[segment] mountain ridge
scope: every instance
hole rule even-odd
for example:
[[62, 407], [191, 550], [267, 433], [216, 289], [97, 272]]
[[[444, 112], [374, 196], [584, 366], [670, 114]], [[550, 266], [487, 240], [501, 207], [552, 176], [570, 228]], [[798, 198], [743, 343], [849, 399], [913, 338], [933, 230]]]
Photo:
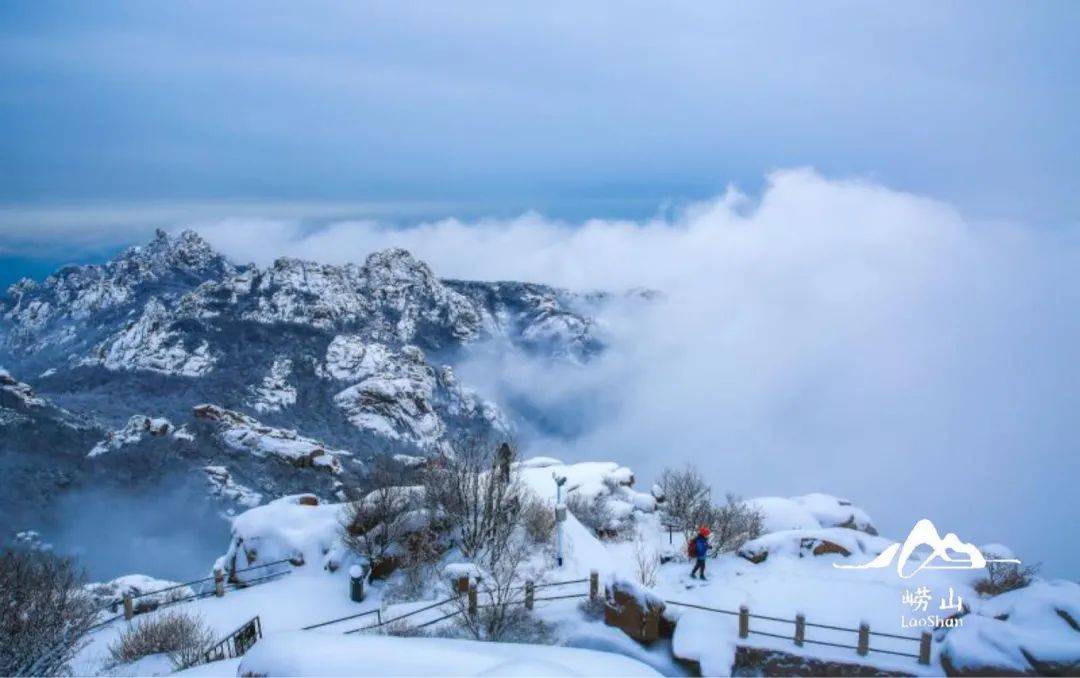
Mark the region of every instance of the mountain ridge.
[[[452, 453], [454, 439], [477, 436], [503, 440], [514, 437], [513, 417], [458, 379], [453, 368], [484, 342], [496, 341], [535, 359], [584, 364], [605, 349], [594, 316], [607, 298], [531, 283], [442, 280], [426, 264], [399, 247], [371, 253], [362, 264], [331, 265], [285, 257], [265, 267], [233, 264], [192, 231], [169, 234], [159, 231], [149, 243], [129, 248], [107, 263], [64, 267], [41, 281], [19, 280], [0, 299], [0, 364], [12, 373], [7, 379], [36, 394], [42, 404], [32, 408], [9, 397], [0, 404], [0, 452], [12, 480], [0, 494], [0, 524], [18, 529], [48, 509], [58, 495], [108, 486], [118, 492], [181, 484], [195, 488], [192, 498], [214, 496], [226, 513], [249, 504], [253, 496], [272, 498], [301, 490], [341, 499], [347, 488], [363, 485], [370, 463], [397, 454], [428, 456]], [[290, 463], [286, 455], [258, 452], [298, 444], [309, 450], [332, 451], [333, 464]], [[229, 435], [197, 412], [200, 407], [219, 408], [239, 428]], [[143, 427], [167, 421], [172, 433], [158, 436]]]

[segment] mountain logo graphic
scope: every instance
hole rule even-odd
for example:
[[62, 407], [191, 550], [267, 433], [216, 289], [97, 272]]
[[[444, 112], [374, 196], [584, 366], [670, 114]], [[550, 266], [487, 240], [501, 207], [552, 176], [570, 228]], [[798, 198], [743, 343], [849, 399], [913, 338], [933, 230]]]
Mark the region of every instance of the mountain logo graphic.
[[[982, 569], [989, 563], [1006, 563], [1021, 564], [1018, 559], [987, 559], [981, 551], [972, 544], [962, 541], [953, 533], [947, 533], [943, 539], [930, 519], [922, 519], [916, 523], [903, 544], [893, 543], [868, 563], [853, 565], [834, 563], [835, 568], [856, 570], [885, 568], [890, 566], [895, 558], [897, 573], [901, 578], [906, 579], [925, 569], [943, 570], [960, 569]], [[927, 546], [932, 550], [926, 557], [914, 560], [918, 565], [912, 569], [907, 567], [915, 551], [922, 546]]]

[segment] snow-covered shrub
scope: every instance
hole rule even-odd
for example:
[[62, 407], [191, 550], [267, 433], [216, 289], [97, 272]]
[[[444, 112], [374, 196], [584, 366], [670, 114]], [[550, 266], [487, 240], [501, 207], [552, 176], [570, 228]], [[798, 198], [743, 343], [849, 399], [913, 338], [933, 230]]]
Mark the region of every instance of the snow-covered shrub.
[[734, 495], [728, 494], [724, 505], [715, 507], [707, 524], [711, 526], [710, 549], [714, 557], [737, 550], [747, 542], [761, 536], [763, 532], [763, 517], [761, 513]]
[[166, 654], [177, 669], [187, 667], [196, 661], [214, 640], [213, 632], [199, 615], [179, 610], [172, 610], [141, 618], [127, 627], [108, 648], [114, 664], [126, 664], [154, 654]]
[[522, 512], [522, 522], [526, 535], [533, 544], [550, 544], [556, 527], [555, 511], [550, 504], [533, 496], [528, 496]]
[[342, 511], [341, 530], [341, 541], [349, 549], [366, 559], [374, 570], [399, 551], [399, 547], [408, 535], [419, 527], [416, 513], [423, 493], [422, 488], [401, 487], [394, 484], [396, 478], [387, 472], [375, 472], [372, 479], [375, 488], [359, 500], [347, 503]]
[[[986, 576], [974, 582], [974, 589], [982, 596], [994, 596], [1007, 592], [1027, 587], [1034, 581], [1039, 569], [1039, 565], [1023, 566], [1018, 563], [988, 562], [986, 566]], [[1008, 558], [1012, 558], [1012, 553], [997, 551], [984, 551], [984, 555], [988, 560]]]
[[612, 529], [614, 516], [605, 497], [598, 495], [590, 496], [574, 492], [569, 494], [566, 500], [567, 509], [585, 526], [599, 536], [603, 535]]
[[83, 644], [89, 629], [97, 615], [97, 607], [83, 589], [83, 575], [73, 560], [61, 558], [47, 551], [6, 550], [0, 558], [0, 593], [4, 602], [0, 607], [0, 675], [24, 675], [51, 676], [66, 673], [68, 664]]

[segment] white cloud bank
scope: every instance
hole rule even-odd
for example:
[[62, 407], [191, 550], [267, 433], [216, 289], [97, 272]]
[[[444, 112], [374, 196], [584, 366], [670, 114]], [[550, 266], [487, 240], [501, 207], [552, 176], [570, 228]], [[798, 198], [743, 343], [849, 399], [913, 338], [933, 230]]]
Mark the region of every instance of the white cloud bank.
[[337, 223], [313, 232], [289, 222], [232, 221], [201, 227], [202, 233], [235, 260], [265, 263], [280, 254], [332, 262], [361, 261], [372, 249], [406, 246], [443, 277], [540, 281], [576, 288], [654, 287], [666, 292], [666, 301], [630, 317], [611, 314], [611, 351], [584, 372], [552, 371], [505, 358], [466, 366], [466, 375], [494, 390], [500, 383], [593, 421], [577, 439], [536, 441], [533, 451], [573, 457], [610, 457], [632, 465], [647, 479], [665, 464], [690, 460], [709, 472], [718, 488], [746, 494], [791, 494], [820, 490], [845, 494], [868, 508], [888, 532], [900, 537], [922, 516], [977, 543], [1003, 540], [1029, 560], [1044, 560], [1060, 572], [1080, 553], [1071, 524], [1080, 513], [1077, 414], [1080, 408], [1080, 257], [1078, 232], [969, 224], [949, 205], [861, 181], [833, 181], [808, 169], [774, 172], [757, 202], [731, 190], [714, 201], [693, 205], [674, 218], [639, 222], [594, 220], [578, 226], [551, 222], [537, 215], [469, 223], [449, 219], [400, 230], [369, 222]]

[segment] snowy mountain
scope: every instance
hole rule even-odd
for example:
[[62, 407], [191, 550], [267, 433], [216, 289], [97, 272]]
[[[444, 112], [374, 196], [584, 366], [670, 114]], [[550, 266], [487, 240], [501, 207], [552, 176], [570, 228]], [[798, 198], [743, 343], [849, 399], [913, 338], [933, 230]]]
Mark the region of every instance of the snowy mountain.
[[42, 281], [20, 280], [0, 300], [0, 363], [6, 367], [0, 411], [0, 451], [13, 478], [0, 495], [1, 524], [18, 527], [65, 491], [108, 485], [147, 487], [179, 479], [226, 501], [226, 509], [244, 508], [256, 497], [311, 490], [332, 498], [361, 480], [372, 457], [387, 453], [428, 456], [446, 453], [455, 435], [508, 437], [514, 428], [507, 413], [459, 381], [452, 367], [474, 347], [491, 339], [541, 359], [583, 362], [604, 349], [588, 311], [603, 301], [603, 295], [580, 295], [542, 285], [439, 280], [426, 264], [399, 248], [372, 253], [361, 265], [336, 266], [283, 258], [265, 268], [231, 263], [195, 233], [159, 233], [148, 245], [129, 248], [106, 265], [66, 266]]

